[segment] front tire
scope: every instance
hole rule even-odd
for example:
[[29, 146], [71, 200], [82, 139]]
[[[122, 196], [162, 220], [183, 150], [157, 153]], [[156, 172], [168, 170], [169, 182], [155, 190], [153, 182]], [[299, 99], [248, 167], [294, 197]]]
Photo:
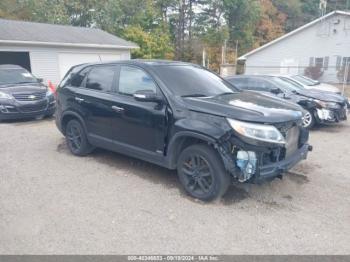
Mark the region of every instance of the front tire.
[[46, 114], [45, 117], [48, 118], [53, 118], [54, 114], [54, 112], [52, 113]]
[[66, 133], [66, 140], [68, 147], [70, 150], [72, 154], [79, 156], [85, 156], [92, 152], [94, 148], [93, 147], [89, 142], [87, 139], [87, 137], [84, 129], [80, 122], [76, 120], [71, 120], [67, 123], [65, 135]]
[[181, 182], [187, 193], [193, 197], [205, 201], [211, 201], [224, 195], [230, 185], [231, 179], [229, 175], [226, 171], [219, 155], [214, 149], [206, 145], [194, 145], [185, 149], [180, 155], [177, 166], [178, 175]]
[[304, 128], [310, 129], [315, 125], [316, 121], [315, 117], [313, 113], [313, 111], [306, 109], [305, 108], [306, 113], [303, 117], [303, 121], [302, 124]]

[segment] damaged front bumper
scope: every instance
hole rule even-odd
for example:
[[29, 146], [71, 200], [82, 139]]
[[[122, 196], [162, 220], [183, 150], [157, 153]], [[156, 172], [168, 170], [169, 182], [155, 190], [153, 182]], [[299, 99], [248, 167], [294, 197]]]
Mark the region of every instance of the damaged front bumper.
[[232, 134], [223, 142], [219, 148], [226, 169], [232, 176], [236, 180], [243, 183], [260, 183], [264, 181], [268, 181], [274, 178], [279, 177], [293, 167], [302, 160], [306, 159], [309, 151], [312, 151], [312, 147], [307, 143], [309, 135], [309, 131], [299, 126], [289, 127], [288, 126], [285, 131], [281, 130], [286, 139], [286, 143], [282, 145], [252, 141]]
[[321, 108], [316, 109], [316, 111], [315, 115], [318, 123], [331, 123], [343, 121], [347, 120], [347, 119], [348, 110], [347, 105], [342, 107], [336, 108]]
[[307, 144], [305, 144], [300, 148], [285, 159], [281, 161], [274, 163], [272, 163], [258, 167], [257, 173], [256, 174], [252, 182], [256, 183], [260, 183], [267, 180], [280, 176], [289, 170], [301, 161], [306, 159], [308, 154], [308, 152], [312, 150], [311, 146]]

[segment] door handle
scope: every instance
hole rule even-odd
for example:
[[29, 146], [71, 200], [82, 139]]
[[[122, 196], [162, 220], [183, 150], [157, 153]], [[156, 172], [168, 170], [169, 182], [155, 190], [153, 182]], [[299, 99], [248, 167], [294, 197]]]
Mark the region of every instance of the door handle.
[[84, 100], [84, 99], [77, 97], [75, 97], [75, 100], [78, 102], [83, 102]]
[[110, 107], [115, 111], [118, 112], [123, 112], [124, 110], [124, 108], [115, 106]]

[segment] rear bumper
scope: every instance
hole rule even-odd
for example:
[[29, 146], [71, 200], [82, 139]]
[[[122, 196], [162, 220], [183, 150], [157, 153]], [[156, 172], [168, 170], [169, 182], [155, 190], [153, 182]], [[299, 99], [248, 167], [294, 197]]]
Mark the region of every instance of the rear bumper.
[[259, 183], [263, 182], [267, 180], [270, 180], [278, 176], [279, 176], [289, 170], [301, 161], [306, 159], [308, 154], [308, 152], [312, 150], [312, 149], [311, 145], [305, 144], [291, 155], [287, 158], [281, 161], [274, 163], [258, 167], [258, 172], [253, 182], [255, 183]]

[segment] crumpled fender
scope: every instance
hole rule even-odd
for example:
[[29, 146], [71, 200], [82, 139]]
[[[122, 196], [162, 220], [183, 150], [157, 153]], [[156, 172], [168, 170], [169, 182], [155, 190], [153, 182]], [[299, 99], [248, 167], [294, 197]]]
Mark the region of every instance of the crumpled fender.
[[174, 135], [170, 135], [171, 139], [168, 144], [167, 151], [167, 155], [171, 166], [175, 165], [177, 149], [180, 145], [183, 139], [189, 137], [199, 139], [215, 146], [219, 141], [229, 133], [232, 129], [227, 122], [225, 118], [212, 115], [208, 115], [199, 113], [196, 113], [196, 117], [187, 118], [176, 121], [171, 132]]

